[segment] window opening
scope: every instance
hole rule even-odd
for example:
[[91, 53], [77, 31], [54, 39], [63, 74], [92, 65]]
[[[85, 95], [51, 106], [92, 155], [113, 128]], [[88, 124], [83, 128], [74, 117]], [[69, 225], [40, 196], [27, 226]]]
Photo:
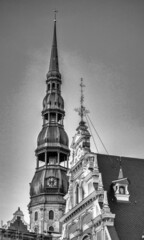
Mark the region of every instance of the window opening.
[[38, 228], [36, 226], [34, 229], [35, 234], [36, 233], [38, 233]]
[[54, 230], [53, 226], [50, 226], [49, 229], [49, 231], [54, 232]]
[[49, 212], [49, 219], [53, 220], [54, 218], [54, 213], [51, 209]]
[[56, 89], [55, 88], [55, 83], [52, 83], [52, 90]]
[[38, 219], [38, 212], [35, 212], [35, 221], [39, 220]]
[[125, 194], [125, 188], [122, 186], [120, 186], [119, 189], [119, 193], [121, 194]]
[[54, 113], [50, 113], [50, 120], [51, 122], [55, 122], [56, 120], [56, 114]]
[[79, 203], [79, 185], [77, 183], [76, 190], [76, 204]]

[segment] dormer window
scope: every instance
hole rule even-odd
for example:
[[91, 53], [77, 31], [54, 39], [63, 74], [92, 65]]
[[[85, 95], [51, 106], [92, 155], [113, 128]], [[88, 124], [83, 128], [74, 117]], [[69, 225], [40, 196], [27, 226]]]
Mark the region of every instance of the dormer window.
[[[118, 178], [117, 180], [112, 181], [113, 191], [114, 189], [114, 194], [118, 202], [129, 202], [129, 195], [130, 197], [128, 189], [129, 182], [127, 178], [124, 178], [123, 173], [122, 166], [120, 165], [119, 173]], [[120, 163], [121, 165], [121, 162]]]
[[129, 195], [130, 197], [128, 189], [129, 182], [127, 178], [122, 178], [124, 179], [119, 179], [112, 182], [113, 184], [114, 194], [118, 202], [129, 202]]

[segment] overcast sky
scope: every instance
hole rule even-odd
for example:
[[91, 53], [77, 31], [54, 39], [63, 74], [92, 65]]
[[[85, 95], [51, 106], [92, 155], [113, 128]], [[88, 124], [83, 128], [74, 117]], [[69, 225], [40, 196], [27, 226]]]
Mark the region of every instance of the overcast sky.
[[[86, 85], [85, 92], [85, 105], [90, 112], [90, 117], [106, 147], [109, 153], [114, 155], [144, 158], [144, 1], [142, 0], [65, 0], [0, 0], [0, 218], [5, 222], [12, 219], [12, 215], [16, 210], [19, 205], [25, 214], [25, 218], [28, 222], [28, 216], [27, 205], [29, 202], [29, 186], [35, 171], [36, 164], [34, 151], [37, 145], [37, 137], [41, 129], [42, 123], [41, 110], [42, 112], [42, 101], [45, 95], [46, 88], [45, 81], [45, 76], [48, 70], [53, 31], [53, 9], [58, 9], [57, 22], [57, 31], [59, 54], [60, 70], [63, 77], [62, 94], [65, 101], [65, 108], [66, 112], [65, 121], [65, 128], [69, 136], [70, 143], [80, 120], [73, 108], [79, 107], [80, 90], [79, 85], [82, 76]], [[105, 152], [95, 134], [94, 135], [100, 154]], [[93, 147], [92, 151], [97, 151]]]

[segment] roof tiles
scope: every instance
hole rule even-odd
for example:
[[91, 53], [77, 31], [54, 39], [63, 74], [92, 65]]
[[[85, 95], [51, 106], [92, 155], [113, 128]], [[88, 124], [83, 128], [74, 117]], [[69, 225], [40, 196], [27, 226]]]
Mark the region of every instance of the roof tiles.
[[116, 156], [110, 156], [98, 154], [98, 161], [99, 169], [102, 174], [103, 183], [104, 185], [104, 189], [108, 191], [108, 199], [111, 212], [116, 214], [115, 223], [115, 227], [118, 234], [120, 240], [126, 240], [130, 239], [133, 240], [137, 240], [142, 239], [142, 235], [144, 230], [144, 177], [144, 159], [139, 159], [123, 157], [121, 159], [121, 163], [123, 171], [124, 177], [128, 178], [130, 183], [128, 187], [130, 195], [130, 201], [127, 203], [117, 202], [114, 196], [113, 190], [111, 185], [112, 181], [118, 179], [118, 177], [120, 166], [120, 157]]

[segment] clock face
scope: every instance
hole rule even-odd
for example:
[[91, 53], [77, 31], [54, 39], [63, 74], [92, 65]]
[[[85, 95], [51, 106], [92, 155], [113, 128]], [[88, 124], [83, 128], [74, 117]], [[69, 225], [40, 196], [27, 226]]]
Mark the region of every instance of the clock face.
[[51, 177], [47, 179], [47, 185], [50, 187], [56, 187], [57, 186], [57, 182], [56, 178], [52, 177]]

